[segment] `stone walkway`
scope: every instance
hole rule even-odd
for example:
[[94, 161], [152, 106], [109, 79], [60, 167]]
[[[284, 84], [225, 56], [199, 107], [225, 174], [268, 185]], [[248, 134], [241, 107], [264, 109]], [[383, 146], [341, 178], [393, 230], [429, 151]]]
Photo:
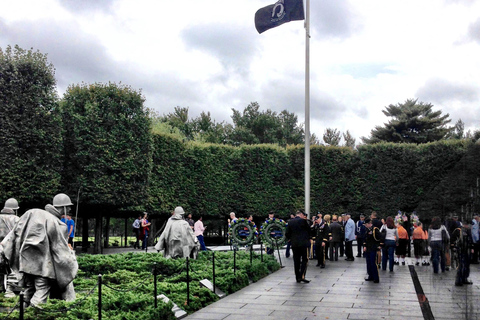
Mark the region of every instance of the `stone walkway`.
[[316, 261], [310, 260], [306, 279], [312, 280], [309, 284], [296, 283], [294, 275], [292, 258], [285, 258], [283, 249], [280, 253], [284, 268], [249, 286], [214, 303], [184, 318], [188, 320], [205, 319], [245, 320], [286, 319], [290, 320], [337, 319], [406, 319], [410, 320], [437, 319], [480, 319], [480, 272], [479, 265], [472, 265], [470, 278], [475, 284], [461, 287], [454, 286], [455, 271], [448, 271], [444, 273], [434, 274], [431, 266], [414, 266], [412, 259], [407, 258], [407, 265], [395, 266], [394, 272], [380, 271], [380, 284], [364, 281], [366, 274], [366, 266], [364, 258], [357, 258], [352, 262], [348, 262], [341, 258], [336, 262], [327, 262], [327, 267], [323, 269], [315, 267]]

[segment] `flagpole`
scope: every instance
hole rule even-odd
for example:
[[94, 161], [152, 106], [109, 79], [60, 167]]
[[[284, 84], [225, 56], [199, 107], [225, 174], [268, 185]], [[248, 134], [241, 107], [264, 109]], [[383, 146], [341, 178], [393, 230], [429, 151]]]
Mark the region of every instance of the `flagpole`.
[[309, 219], [310, 217], [310, 80], [309, 82], [310, 74], [310, 57], [309, 53], [310, 49], [310, 0], [306, 0], [306, 15], [305, 20], [306, 38], [305, 42], [306, 48], [305, 73], [305, 153], [305, 211]]

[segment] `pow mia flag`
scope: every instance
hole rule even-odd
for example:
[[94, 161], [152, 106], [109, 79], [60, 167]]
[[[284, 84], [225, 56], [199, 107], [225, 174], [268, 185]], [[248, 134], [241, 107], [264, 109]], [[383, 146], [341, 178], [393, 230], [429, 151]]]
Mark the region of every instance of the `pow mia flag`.
[[290, 21], [299, 20], [305, 20], [304, 15], [303, 0], [278, 0], [276, 3], [265, 7], [258, 10], [255, 15], [255, 26], [257, 30], [260, 34], [269, 29], [273, 28]]

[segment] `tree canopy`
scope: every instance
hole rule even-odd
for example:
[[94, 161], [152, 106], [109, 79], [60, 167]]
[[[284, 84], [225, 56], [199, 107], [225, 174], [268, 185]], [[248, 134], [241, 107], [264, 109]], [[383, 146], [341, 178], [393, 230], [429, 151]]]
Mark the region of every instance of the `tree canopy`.
[[4, 52], [0, 47], [0, 166], [2, 170], [0, 182], [0, 198], [5, 199], [11, 197], [24, 201], [45, 203], [45, 199], [51, 199], [58, 190], [60, 181], [60, 172], [62, 157], [62, 129], [61, 118], [58, 113], [58, 98], [56, 92], [55, 70], [52, 64], [48, 62], [47, 56], [37, 51], [20, 49], [17, 45], [12, 49], [9, 45]]
[[99, 204], [116, 207], [143, 204], [147, 201], [147, 188], [151, 169], [152, 141], [148, 111], [143, 105], [144, 99], [140, 93], [127, 86], [112, 83], [106, 84], [95, 83], [90, 85], [84, 84], [70, 86], [65, 93], [62, 105], [62, 112], [65, 129], [65, 157], [63, 183], [70, 193], [75, 193], [81, 186], [85, 200], [91, 204]]
[[[154, 116], [155, 127], [161, 131], [167, 130], [174, 134], [178, 129], [186, 141], [198, 141], [210, 143], [226, 144], [235, 146], [243, 144], [276, 144], [283, 146], [304, 143], [304, 129], [298, 122], [297, 116], [293, 113], [284, 110], [279, 113], [270, 110], [260, 111], [260, 105], [256, 102], [252, 102], [242, 111], [232, 109], [233, 113], [232, 117], [233, 125], [222, 122], [218, 123], [211, 118], [210, 112], [202, 112], [198, 118], [189, 119], [188, 112], [188, 108], [176, 107], [173, 113], [169, 113], [163, 116]], [[313, 144], [318, 144], [318, 140], [313, 134], [311, 140]], [[161, 124], [168, 124], [167, 128]]]
[[442, 115], [442, 111], [432, 111], [433, 105], [429, 103], [418, 102], [416, 99], [410, 99], [396, 105], [391, 104], [382, 111], [386, 116], [392, 118], [382, 127], [377, 125], [371, 132], [371, 136], [361, 138], [364, 143], [369, 144], [381, 142], [408, 143], [414, 143], [419, 144], [442, 140], [454, 129], [446, 125], [452, 121], [449, 118], [449, 114]]

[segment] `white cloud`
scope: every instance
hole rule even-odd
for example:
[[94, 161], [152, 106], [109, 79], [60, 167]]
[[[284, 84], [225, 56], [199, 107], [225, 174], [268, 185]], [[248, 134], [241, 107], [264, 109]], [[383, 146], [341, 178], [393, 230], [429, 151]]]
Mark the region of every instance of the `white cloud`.
[[[83, 82], [122, 82], [142, 91], [147, 100], [146, 105], [163, 113], [172, 112], [175, 106], [190, 107], [190, 116], [195, 117], [203, 111], [210, 111], [214, 120], [231, 122], [231, 107], [242, 111], [251, 101], [257, 101], [262, 108], [278, 111], [285, 109], [296, 113], [303, 123], [305, 96], [305, 34], [302, 20], [288, 23], [259, 35], [255, 30], [253, 19], [255, 11], [276, 1], [258, 0], [224, 0], [142, 1], [124, 0], [114, 1], [19, 0], [0, 2], [0, 47], [18, 44], [24, 48], [32, 47], [46, 53], [56, 68], [59, 89], [62, 94], [68, 85]], [[478, 127], [478, 89], [480, 85], [480, 31], [480, 2], [465, 0], [386, 1], [382, 0], [350, 1], [311, 1], [310, 78], [311, 106], [311, 130], [320, 138], [327, 127], [350, 131], [355, 138], [369, 135], [371, 129], [387, 120], [381, 111], [388, 105], [414, 98], [433, 103], [445, 113], [449, 113], [454, 121], [461, 117], [468, 128]]]

